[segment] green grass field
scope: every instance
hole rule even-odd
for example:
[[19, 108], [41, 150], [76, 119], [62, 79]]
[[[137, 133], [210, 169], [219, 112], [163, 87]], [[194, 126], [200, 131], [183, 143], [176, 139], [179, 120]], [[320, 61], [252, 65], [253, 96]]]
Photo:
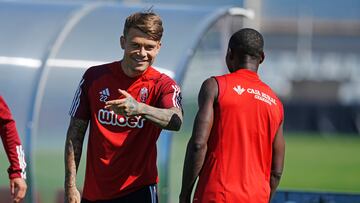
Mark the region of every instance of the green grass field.
[[286, 163], [284, 176], [280, 188], [289, 189], [314, 190], [344, 192], [355, 192], [360, 193], [360, 137], [348, 137], [342, 136], [338, 137], [302, 136], [288, 136], [287, 139]]
[[[280, 185], [280, 189], [290, 189], [312, 191], [328, 191], [339, 192], [360, 193], [360, 136], [331, 135], [323, 136], [313, 134], [309, 135], [299, 134], [292, 134], [286, 133], [286, 158], [284, 174]], [[37, 151], [35, 154], [35, 182], [41, 197], [42, 203], [50, 203], [55, 202], [55, 196], [57, 191], [63, 187], [64, 170], [63, 159], [63, 150], [48, 150], [44, 151]], [[185, 150], [189, 134], [179, 134], [174, 135], [171, 155], [170, 168], [170, 179], [169, 202], [177, 202], [179, 192], [181, 183], [182, 170]], [[8, 182], [6, 170], [8, 166], [4, 151], [1, 148], [0, 165], [0, 185], [3, 187], [8, 187]], [[80, 169], [80, 173], [78, 177], [78, 185], [82, 185], [83, 180], [84, 162], [84, 153]]]

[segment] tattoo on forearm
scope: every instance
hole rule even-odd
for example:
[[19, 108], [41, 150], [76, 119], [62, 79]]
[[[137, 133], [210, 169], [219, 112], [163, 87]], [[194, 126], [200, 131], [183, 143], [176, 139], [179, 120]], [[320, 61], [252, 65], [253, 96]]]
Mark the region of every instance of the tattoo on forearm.
[[181, 126], [182, 122], [182, 114], [181, 109], [175, 108], [175, 107], [168, 109], [160, 109], [153, 107], [149, 106], [145, 106], [146, 108], [141, 109], [142, 113], [142, 114], [145, 118], [161, 128], [168, 130], [179, 130]]
[[70, 125], [67, 133], [67, 137], [65, 145], [65, 186], [67, 187], [71, 187], [75, 185], [76, 176], [76, 172], [78, 168], [79, 165], [82, 152], [82, 147], [88, 122], [83, 120], [75, 119], [73, 118], [70, 123]]
[[74, 151], [72, 141], [67, 141], [66, 145], [65, 158], [66, 156], [65, 167], [66, 167], [65, 174], [65, 187], [71, 187], [75, 186], [76, 174], [76, 172], [74, 173], [76, 170], [76, 164], [73, 163], [72, 160], [75, 160], [74, 155]]

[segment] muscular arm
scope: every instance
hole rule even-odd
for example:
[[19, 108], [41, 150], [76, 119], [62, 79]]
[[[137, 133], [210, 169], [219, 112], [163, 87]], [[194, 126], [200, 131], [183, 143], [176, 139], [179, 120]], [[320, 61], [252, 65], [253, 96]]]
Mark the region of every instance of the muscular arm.
[[170, 130], [174, 130], [178, 131], [181, 126], [183, 118], [181, 109], [174, 107], [167, 109], [153, 107], [149, 105], [136, 101], [130, 94], [123, 90], [119, 90], [120, 93], [125, 96], [125, 98], [106, 102], [105, 108], [108, 109], [113, 110], [115, 113], [127, 116], [138, 115], [142, 115], [147, 119], [160, 127], [164, 129]]
[[214, 78], [210, 78], [205, 81], [202, 86], [198, 97], [199, 109], [196, 116], [194, 124], [192, 136], [189, 141], [187, 147], [183, 171], [182, 185], [180, 197], [180, 203], [190, 203], [191, 194], [196, 180], [203, 166], [204, 161], [207, 150], [207, 144], [210, 134], [213, 123], [214, 115], [213, 105], [217, 98], [218, 88], [217, 83]]
[[274, 140], [273, 142], [272, 163], [271, 171], [270, 184], [271, 191], [270, 196], [270, 201], [273, 196], [280, 182], [281, 177], [283, 170], [284, 165], [285, 149], [285, 140], [283, 136], [283, 123], [281, 123]]
[[157, 108], [141, 103], [138, 104], [142, 107], [140, 107], [140, 115], [142, 115], [147, 119], [164, 129], [177, 131], [181, 129], [180, 128], [182, 123], [182, 113], [180, 109], [175, 107], [173, 107], [169, 109], [163, 109]]
[[[76, 189], [76, 176], [77, 170], [79, 165], [82, 152], [82, 148], [86, 130], [88, 125], [88, 121], [83, 120], [72, 117], [70, 123], [67, 134], [65, 145], [65, 186], [64, 184], [66, 196], [69, 197], [69, 193], [71, 193], [72, 189]], [[67, 200], [72, 203], [71, 198]]]

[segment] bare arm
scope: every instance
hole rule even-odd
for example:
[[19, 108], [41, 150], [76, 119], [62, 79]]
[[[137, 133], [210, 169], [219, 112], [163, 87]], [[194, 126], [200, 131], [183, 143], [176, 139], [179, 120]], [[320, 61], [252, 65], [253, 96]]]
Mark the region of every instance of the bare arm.
[[82, 152], [82, 148], [86, 130], [88, 125], [88, 121], [83, 120], [72, 117], [70, 123], [67, 134], [65, 145], [65, 186], [64, 184], [65, 190], [65, 202], [80, 202], [80, 194], [76, 188], [76, 178], [77, 170], [79, 165]]
[[218, 90], [217, 83], [214, 78], [210, 78], [205, 81], [202, 86], [198, 97], [199, 109], [196, 116], [194, 124], [192, 136], [189, 141], [187, 148], [184, 165], [183, 172], [182, 184], [181, 193], [179, 198], [181, 203], [190, 203], [191, 194], [196, 180], [203, 166], [204, 161], [207, 150], [207, 144], [210, 134], [213, 123], [214, 115], [213, 105], [217, 98]]
[[283, 170], [284, 165], [285, 149], [285, 140], [283, 136], [283, 123], [281, 123], [274, 140], [273, 142], [272, 163], [271, 171], [270, 184], [271, 191], [270, 196], [270, 201], [274, 194], [280, 182], [281, 177]]
[[164, 129], [170, 130], [174, 130], [178, 131], [181, 126], [183, 118], [181, 109], [174, 107], [167, 109], [153, 107], [143, 103], [136, 101], [130, 94], [123, 90], [119, 90], [120, 93], [125, 96], [125, 98], [106, 102], [105, 108], [108, 109], [113, 110], [115, 113], [127, 116], [137, 115], [141, 115], [155, 124]]

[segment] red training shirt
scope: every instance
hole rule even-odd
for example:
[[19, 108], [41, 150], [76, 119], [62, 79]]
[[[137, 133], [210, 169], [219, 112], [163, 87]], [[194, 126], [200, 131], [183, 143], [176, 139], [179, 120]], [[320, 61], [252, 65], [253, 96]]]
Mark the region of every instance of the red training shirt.
[[91, 201], [111, 199], [123, 196], [138, 189], [147, 185], [157, 183], [158, 179], [156, 162], [157, 156], [156, 142], [162, 129], [140, 116], [135, 116], [127, 117], [116, 114], [104, 108], [106, 101], [122, 98], [122, 96], [117, 89], [125, 90], [135, 98], [136, 100], [158, 108], [169, 108], [174, 107], [181, 108], [181, 101], [180, 88], [176, 85], [175, 81], [151, 67], [148, 68], [143, 75], [135, 78], [130, 78], [125, 75], [121, 67], [120, 61], [89, 68], [85, 73], [76, 92], [70, 112], [71, 116], [85, 120], [90, 120], [90, 129], [87, 153], [86, 171], [85, 180], [83, 191], [83, 197]]
[[208, 142], [208, 149], [202, 170], [199, 176], [199, 180], [194, 197], [194, 202], [202, 202], [207, 203], [211, 202], [262, 203], [268, 202], [270, 193], [270, 177], [272, 158], [272, 144], [277, 131], [283, 119], [283, 107], [281, 102], [269, 87], [261, 81], [256, 73], [245, 69], [241, 69], [236, 72], [216, 77], [215, 78], [218, 84], [219, 91], [218, 100], [215, 104], [214, 109], [214, 118], [213, 127]]
[[0, 96], [0, 134], [8, 159], [10, 163], [10, 167], [8, 169], [9, 177], [10, 179], [19, 178], [26, 178], [26, 172], [25, 170], [26, 166], [25, 157], [22, 145], [16, 128], [16, 124], [6, 103], [2, 96]]

